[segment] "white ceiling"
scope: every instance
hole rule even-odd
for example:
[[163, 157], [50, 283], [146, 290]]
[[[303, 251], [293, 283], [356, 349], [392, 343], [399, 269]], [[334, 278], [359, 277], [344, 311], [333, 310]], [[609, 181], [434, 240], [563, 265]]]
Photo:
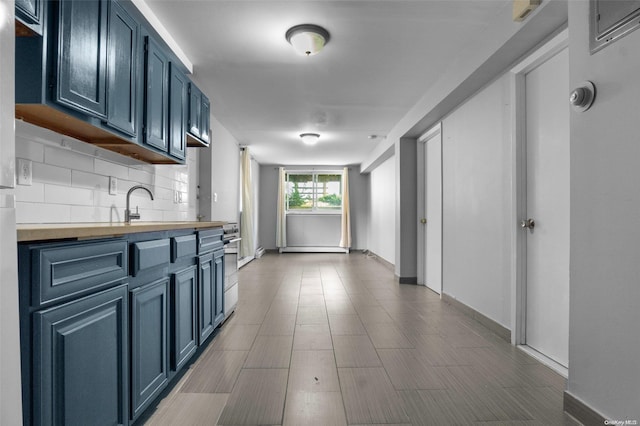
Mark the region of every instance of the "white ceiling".
[[[254, 157], [263, 164], [306, 165], [339, 165], [360, 163], [454, 62], [480, 42], [493, 20], [512, 5], [511, 0], [421, 0], [288, 1], [146, 0], [149, 6], [193, 63], [194, 73], [192, 77], [211, 100], [213, 116], [243, 144], [250, 146]], [[330, 32], [331, 40], [323, 52], [311, 57], [297, 56], [285, 39], [286, 29], [302, 23], [320, 24]], [[321, 133], [321, 139], [315, 147], [304, 146], [298, 138], [299, 133], [309, 131]], [[379, 137], [372, 140], [367, 137], [373, 134]]]

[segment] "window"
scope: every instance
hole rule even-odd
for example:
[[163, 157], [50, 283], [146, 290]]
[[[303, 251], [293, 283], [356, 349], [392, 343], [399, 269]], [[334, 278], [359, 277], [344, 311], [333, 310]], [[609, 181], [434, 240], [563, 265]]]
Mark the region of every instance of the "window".
[[307, 211], [312, 212], [341, 210], [342, 204], [342, 173], [291, 172], [287, 173], [287, 210], [290, 212], [302, 212]]

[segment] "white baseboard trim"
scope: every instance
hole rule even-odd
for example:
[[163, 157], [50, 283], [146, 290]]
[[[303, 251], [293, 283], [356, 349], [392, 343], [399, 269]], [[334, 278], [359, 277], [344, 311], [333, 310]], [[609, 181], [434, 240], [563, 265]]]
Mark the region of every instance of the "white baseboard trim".
[[280, 248], [279, 251], [281, 253], [349, 253], [349, 248], [333, 247], [321, 247], [305, 246], [303, 247], [288, 247]]

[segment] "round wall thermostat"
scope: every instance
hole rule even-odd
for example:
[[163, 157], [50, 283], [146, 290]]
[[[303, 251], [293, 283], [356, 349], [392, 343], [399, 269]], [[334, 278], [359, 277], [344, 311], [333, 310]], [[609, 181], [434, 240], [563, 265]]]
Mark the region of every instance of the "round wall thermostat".
[[596, 94], [596, 90], [594, 84], [589, 81], [585, 81], [581, 86], [573, 90], [570, 95], [569, 101], [573, 108], [578, 111], [583, 112], [589, 109], [592, 105], [595, 99]]

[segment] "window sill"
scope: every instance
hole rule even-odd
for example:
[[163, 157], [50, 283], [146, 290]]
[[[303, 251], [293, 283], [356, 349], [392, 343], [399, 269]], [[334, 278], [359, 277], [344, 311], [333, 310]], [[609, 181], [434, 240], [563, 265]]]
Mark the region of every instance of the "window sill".
[[338, 216], [342, 215], [341, 209], [336, 211], [287, 211], [286, 213], [287, 215], [298, 216], [311, 216], [315, 215], [320, 216]]

